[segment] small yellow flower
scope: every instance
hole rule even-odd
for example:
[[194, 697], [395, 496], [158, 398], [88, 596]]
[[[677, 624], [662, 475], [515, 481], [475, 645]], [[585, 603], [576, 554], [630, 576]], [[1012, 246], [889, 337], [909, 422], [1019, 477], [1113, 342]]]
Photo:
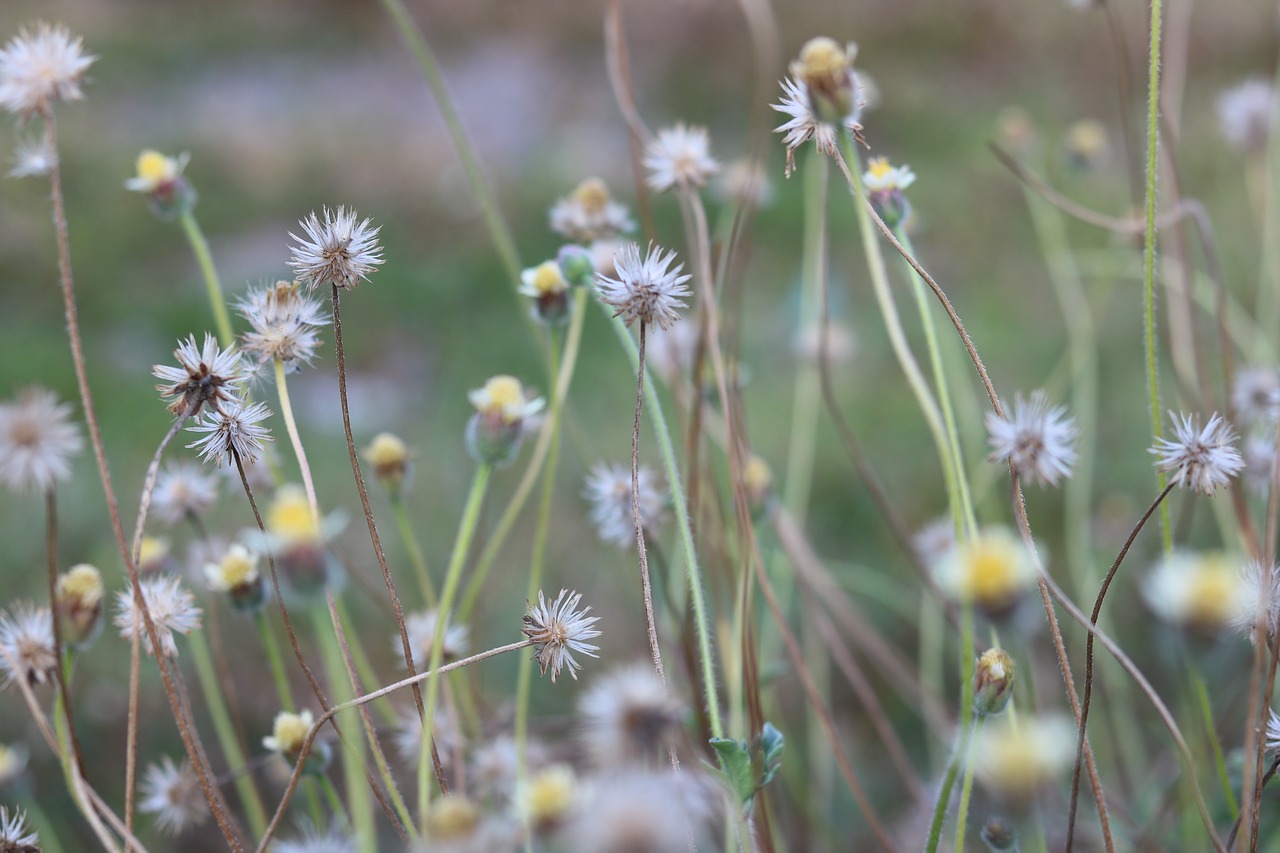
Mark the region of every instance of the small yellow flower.
[[406, 444], [397, 436], [387, 431], [376, 435], [363, 454], [374, 468], [376, 475], [390, 488], [395, 488], [401, 483], [408, 469], [409, 452]]
[[1214, 632], [1232, 625], [1247, 605], [1245, 585], [1236, 562], [1227, 554], [1220, 552], [1199, 553], [1187, 551], [1176, 551], [1161, 560], [1142, 586], [1143, 596], [1156, 615], [1167, 622], [1204, 631]]
[[301, 749], [314, 723], [314, 719], [310, 710], [304, 710], [300, 713], [281, 712], [275, 717], [272, 735], [263, 738], [263, 746], [269, 750], [288, 756], [296, 755]]
[[216, 591], [227, 592], [245, 587], [257, 581], [259, 577], [258, 563], [259, 555], [236, 543], [230, 547], [218, 563], [207, 564], [204, 569], [210, 588]]
[[451, 794], [434, 801], [430, 806], [426, 820], [432, 836], [444, 841], [461, 839], [470, 835], [478, 825], [481, 815], [474, 803], [464, 795]]
[[1000, 615], [1007, 611], [1035, 581], [1035, 569], [1025, 545], [1008, 530], [990, 527], [968, 541], [960, 543], [934, 567], [934, 579], [943, 590], [959, 600], [968, 599], [991, 615]]
[[101, 574], [94, 566], [87, 564], [78, 564], [59, 576], [57, 584], [57, 596], [60, 602], [73, 600], [83, 607], [94, 607], [100, 603], [104, 590]]
[[486, 416], [499, 417], [506, 423], [515, 423], [537, 412], [543, 407], [544, 401], [540, 398], [530, 400], [526, 398], [524, 388], [518, 379], [507, 375], [500, 375], [490, 378], [482, 388], [469, 392], [468, 398], [477, 411]]
[[864, 183], [868, 191], [875, 192], [887, 192], [900, 191], [905, 189], [914, 183], [916, 176], [912, 170], [906, 165], [896, 167], [892, 166], [887, 158], [879, 157], [869, 160], [867, 170], [864, 175]]
[[127, 189], [148, 194], [156, 193], [172, 186], [180, 179], [190, 156], [185, 153], [176, 158], [167, 156], [157, 151], [148, 149], [141, 152], [137, 159], [136, 176], [126, 181], [125, 185]]
[[601, 213], [611, 201], [611, 194], [605, 182], [598, 178], [586, 178], [571, 193], [570, 198], [589, 213]]
[[537, 266], [524, 270], [522, 274], [522, 284], [519, 290], [522, 294], [536, 298], [543, 298], [564, 293], [568, 290], [569, 286], [563, 275], [559, 265], [555, 260], [549, 260]]
[[316, 543], [322, 539], [322, 532], [318, 526], [305, 493], [301, 488], [295, 485], [286, 485], [277, 490], [266, 517], [266, 527], [269, 534], [289, 544], [306, 543]]
[[556, 822], [568, 812], [574, 803], [578, 788], [573, 770], [568, 765], [556, 764], [543, 770], [531, 777], [518, 796], [520, 812], [527, 817], [530, 824], [536, 827], [544, 827]]
[[1003, 723], [986, 725], [978, 735], [973, 748], [976, 775], [985, 786], [1009, 798], [1024, 799], [1032, 796], [1038, 788], [1067, 771], [1075, 756], [1076, 737], [1074, 725], [1066, 719], [1054, 717], [1021, 717], [1015, 722], [1006, 716]]

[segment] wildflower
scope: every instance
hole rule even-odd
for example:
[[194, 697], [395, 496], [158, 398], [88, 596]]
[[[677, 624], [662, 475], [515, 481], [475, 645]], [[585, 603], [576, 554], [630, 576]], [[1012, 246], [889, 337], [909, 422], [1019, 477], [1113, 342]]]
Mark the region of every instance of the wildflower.
[[268, 365], [279, 359], [286, 373], [296, 372], [312, 362], [320, 342], [317, 329], [329, 322], [319, 302], [302, 294], [298, 283], [281, 281], [273, 285], [250, 291], [236, 307], [253, 328], [242, 336], [242, 351], [256, 359], [259, 365]]
[[306, 820], [300, 822], [300, 831], [297, 837], [291, 840], [280, 840], [272, 846], [273, 853], [356, 853], [360, 848], [355, 837], [336, 819], [329, 827], [323, 830]]
[[646, 362], [668, 384], [673, 385], [684, 376], [692, 374], [699, 337], [699, 330], [696, 323], [685, 324], [681, 323], [664, 330], [660, 327], [649, 329], [646, 347]]
[[706, 793], [698, 788], [692, 771], [625, 773], [611, 777], [602, 784], [591, 785], [571, 824], [566, 827], [567, 848], [579, 853], [606, 853], [610, 851], [643, 850], [652, 853], [680, 853], [689, 849], [689, 830], [695, 830], [695, 847], [702, 849], [703, 833], [696, 832], [697, 823], [705, 821], [710, 805]]
[[56, 483], [68, 479], [71, 472], [70, 457], [80, 450], [82, 442], [78, 429], [70, 420], [71, 405], [59, 402], [53, 392], [33, 386], [21, 392], [15, 400], [0, 404], [0, 480], [17, 492], [48, 492]]
[[478, 462], [502, 465], [511, 462], [518, 452], [526, 427], [525, 421], [544, 407], [545, 400], [527, 395], [519, 380], [511, 376], [499, 375], [490, 378], [482, 388], [469, 391], [468, 398], [476, 411], [468, 422], [466, 440], [468, 450]]
[[750, 210], [765, 207], [772, 201], [773, 191], [762, 164], [757, 159], [743, 158], [732, 163], [724, 170], [715, 186], [716, 194], [723, 200]]
[[241, 610], [253, 612], [262, 604], [266, 594], [265, 586], [258, 567], [259, 555], [242, 545], [234, 544], [228, 548], [217, 562], [206, 563], [202, 568], [210, 590], [228, 593], [234, 606]]
[[[194, 597], [183, 586], [177, 577], [170, 575], [161, 575], [140, 581], [142, 596], [154, 624], [156, 634], [165, 656], [176, 657], [178, 653], [173, 633], [187, 634], [200, 628], [201, 609], [195, 606]], [[139, 635], [148, 654], [155, 655], [150, 636], [146, 630], [144, 618], [135, 609], [134, 590], [128, 589], [116, 593], [117, 613], [113, 622], [120, 630], [120, 635], [126, 639]]]
[[1265, 148], [1275, 117], [1274, 99], [1275, 95], [1271, 82], [1262, 78], [1254, 78], [1245, 81], [1219, 94], [1216, 103], [1220, 131], [1225, 140], [1237, 149], [1246, 152], [1260, 152]]
[[184, 760], [179, 766], [168, 756], [163, 756], [160, 763], [148, 765], [140, 785], [140, 799], [138, 805], [139, 811], [156, 815], [156, 824], [158, 828], [172, 835], [179, 835], [185, 828], [201, 824], [209, 815], [208, 805], [190, 763]]
[[37, 833], [27, 831], [25, 813], [17, 810], [10, 812], [8, 808], [0, 805], [0, 850], [4, 853], [40, 853], [41, 849]]
[[384, 260], [377, 239], [380, 227], [372, 227], [371, 220], [367, 218], [357, 223], [356, 210], [340, 206], [334, 211], [324, 207], [323, 221], [313, 212], [300, 223], [308, 239], [289, 233], [299, 245], [291, 247], [292, 259], [289, 264], [295, 271], [300, 282], [312, 289], [329, 282], [339, 288], [354, 289], [361, 279], [366, 279]]
[[1156, 469], [1171, 475], [1171, 482], [1210, 496], [1216, 489], [1227, 484], [1245, 465], [1234, 445], [1236, 437], [1234, 430], [1216, 413], [1211, 416], [1203, 429], [1199, 429], [1195, 415], [1175, 415], [1171, 412], [1174, 423], [1174, 440], [1159, 438], [1149, 452], [1157, 456]]
[[[394, 737], [397, 752], [402, 761], [410, 767], [416, 768], [421, 756], [421, 751], [425, 740], [423, 722], [415, 707], [409, 706], [398, 716]], [[432, 737], [443, 766], [449, 767], [456, 750], [462, 745], [462, 736], [452, 715], [447, 708], [437, 708], [432, 726]]]
[[[625, 549], [635, 546], [631, 473], [628, 467], [618, 463], [601, 462], [596, 464], [586, 478], [584, 495], [590, 504], [589, 516], [601, 540]], [[666, 500], [657, 476], [648, 466], [639, 466], [637, 478], [641, 524], [645, 530], [656, 530], [666, 519]]]
[[572, 241], [587, 244], [601, 240], [612, 240], [621, 234], [633, 230], [634, 225], [625, 207], [612, 199], [608, 188], [602, 179], [588, 178], [581, 182], [570, 195], [557, 201], [549, 213], [550, 227]]
[[582, 594], [562, 589], [554, 601], [548, 605], [540, 589], [537, 605], [529, 605], [523, 620], [523, 633], [532, 640], [537, 650], [535, 656], [543, 676], [550, 670], [553, 684], [562, 668], [567, 667], [571, 676], [576, 680], [576, 670], [581, 668], [572, 655], [576, 652], [595, 658], [598, 647], [584, 641], [600, 636], [601, 632], [593, 628], [599, 617], [587, 617], [590, 607], [577, 610]]
[[1022, 107], [1010, 105], [1003, 108], [997, 116], [996, 133], [1001, 145], [1016, 154], [1026, 154], [1032, 150], [1037, 140], [1037, 132], [1030, 116]]
[[48, 114], [55, 102], [82, 99], [81, 83], [84, 73], [97, 58], [83, 54], [81, 38], [72, 36], [64, 26], [38, 22], [33, 33], [24, 27], [0, 51], [0, 107], [27, 119], [36, 114]]
[[38, 607], [29, 602], [19, 601], [7, 612], [0, 612], [0, 671], [4, 676], [4, 687], [21, 679], [32, 685], [51, 682], [57, 669], [58, 661], [50, 612], [47, 607]]
[[1069, 476], [1076, 459], [1074, 444], [1077, 428], [1064, 407], [1051, 405], [1043, 391], [1037, 389], [1026, 402], [1019, 394], [1008, 418], [1001, 418], [993, 412], [985, 416], [991, 449], [991, 461], [1007, 461], [1019, 476], [1033, 478], [1042, 485], [1055, 486], [1061, 478]]
[[163, 522], [174, 525], [189, 518], [200, 518], [210, 511], [216, 502], [218, 494], [217, 479], [205, 473], [200, 466], [187, 462], [169, 463], [158, 477], [153, 495], [152, 513]]
[[161, 218], [167, 219], [190, 210], [196, 202], [196, 191], [182, 174], [190, 158], [185, 152], [177, 157], [170, 157], [154, 150], [141, 151], [136, 162], [136, 176], [125, 181], [125, 189], [145, 194], [154, 213]]
[[1000, 723], [989, 723], [978, 732], [972, 750], [975, 773], [978, 779], [995, 793], [1014, 799], [1026, 799], [1042, 786], [1060, 775], [1070, 767], [1075, 757], [1076, 729], [1070, 721], [1057, 717], [1020, 715], [1015, 722], [1006, 716]]
[[918, 530], [912, 538], [912, 546], [919, 561], [926, 566], [932, 566], [946, 558], [957, 546], [955, 522], [949, 516], [935, 519]]
[[1261, 425], [1273, 423], [1280, 412], [1280, 372], [1273, 367], [1255, 367], [1242, 368], [1235, 374], [1232, 393], [1232, 404], [1237, 416], [1237, 420], [1242, 423]]
[[[480, 745], [471, 756], [469, 776], [473, 780], [479, 793], [495, 801], [504, 802], [514, 798], [518, 774], [518, 761], [517, 744], [512, 736], [502, 734]], [[526, 774], [535, 772], [551, 764], [548, 749], [539, 740], [531, 739], [525, 743], [524, 770]]]
[[646, 325], [656, 324], [663, 329], [667, 329], [680, 319], [677, 309], [688, 307], [683, 298], [690, 294], [684, 283], [692, 277], [688, 274], [680, 275], [684, 264], [679, 264], [673, 269], [669, 269], [676, 256], [674, 251], [664, 252], [657, 244], [650, 244], [645, 257], [641, 258], [639, 244], [629, 243], [615, 257], [615, 279], [597, 273], [596, 286], [601, 301], [616, 308], [615, 316], [622, 316], [627, 326], [637, 319]]
[[585, 286], [590, 284], [594, 278], [595, 270], [592, 255], [590, 251], [574, 244], [564, 244], [557, 253], [556, 262], [564, 279], [572, 286]]
[[376, 477], [394, 494], [398, 494], [410, 471], [409, 458], [409, 451], [403, 440], [388, 431], [377, 434], [364, 452], [364, 457], [373, 467]]
[[558, 262], [553, 260], [522, 271], [521, 282], [517, 292], [534, 300], [532, 311], [534, 318], [547, 325], [559, 325], [565, 322], [568, 316], [568, 299], [569, 283], [566, 279]]
[[892, 167], [886, 157], [871, 158], [868, 164], [868, 168], [863, 177], [864, 185], [874, 208], [891, 228], [905, 221], [910, 213], [910, 206], [903, 191], [914, 183], [916, 176], [907, 165]]
[[241, 358], [233, 349], [222, 350], [213, 334], [205, 333], [203, 346], [197, 347], [194, 335], [181, 342], [173, 353], [180, 366], [154, 365], [152, 373], [164, 383], [155, 387], [163, 398], [173, 398], [167, 410], [176, 416], [195, 417], [206, 403], [217, 412], [229, 404], [238, 403], [243, 405], [240, 396], [245, 379]]
[[[430, 610], [408, 615], [405, 619], [410, 648], [414, 658], [415, 668], [425, 666], [430, 659], [437, 627], [438, 611]], [[443, 660], [447, 661], [462, 658], [467, 654], [468, 628], [464, 625], [452, 625], [447, 622], [443, 635]], [[393, 639], [393, 649], [403, 656], [403, 644], [398, 633]]]
[[444, 842], [455, 841], [470, 836], [475, 830], [481, 819], [481, 813], [475, 804], [463, 794], [449, 793], [430, 805], [426, 821], [431, 836]]
[[641, 764], [662, 756], [663, 751], [680, 731], [684, 709], [659, 679], [651, 666], [630, 665], [598, 679], [582, 696], [578, 704], [585, 750], [595, 765], [602, 768], [628, 764]]
[[79, 564], [58, 576], [56, 587], [56, 606], [63, 640], [70, 645], [84, 649], [95, 640], [101, 627], [101, 615], [104, 587], [100, 573], [93, 565]]
[[1246, 608], [1245, 590], [1236, 563], [1225, 554], [1217, 552], [1201, 553], [1183, 550], [1176, 550], [1160, 560], [1142, 584], [1141, 592], [1148, 605], [1157, 616], [1168, 623], [1207, 632], [1220, 631], [1237, 621]]
[[557, 826], [576, 804], [580, 794], [580, 786], [572, 768], [564, 764], [555, 764], [531, 775], [516, 793], [516, 810], [536, 831], [545, 832]]
[[993, 617], [999, 617], [1011, 610], [1023, 593], [1036, 583], [1036, 571], [1030, 555], [1024, 544], [1008, 530], [1001, 528], [987, 528], [971, 539], [960, 542], [943, 558], [933, 566], [934, 580], [942, 590], [959, 600], [969, 600]]
[[784, 134], [783, 142], [787, 149], [786, 176], [790, 176], [794, 168], [794, 152], [802, 144], [812, 138], [820, 152], [830, 155], [836, 154], [839, 134], [841, 128], [859, 138], [862, 127], [859, 119], [866, 100], [860, 82], [852, 68], [857, 46], [851, 43], [842, 49], [833, 39], [820, 37], [812, 39], [804, 45], [798, 59], [789, 66], [792, 77], [783, 81], [785, 96], [780, 104], [770, 105], [791, 118], [775, 130]]
[[1237, 610], [1229, 618], [1230, 626], [1253, 641], [1275, 634], [1280, 617], [1280, 572], [1275, 565], [1268, 566], [1256, 561], [1248, 561], [1240, 570], [1237, 580], [1239, 586]]
[[56, 150], [49, 143], [48, 138], [45, 134], [18, 141], [12, 159], [13, 165], [7, 175], [13, 178], [36, 177], [49, 174], [58, 163]]
[[978, 660], [975, 671], [974, 709], [981, 716], [1000, 714], [1011, 700], [1016, 671], [1013, 659], [1006, 650], [993, 648], [983, 653]]
[[705, 185], [709, 177], [719, 171], [719, 164], [709, 155], [709, 140], [706, 128], [677, 123], [674, 127], [663, 129], [658, 132], [657, 137], [646, 145], [643, 165], [648, 170], [647, 183], [657, 193], [677, 188], [700, 187]]
[[1065, 154], [1069, 164], [1079, 170], [1097, 168], [1106, 162], [1110, 153], [1110, 146], [1105, 126], [1097, 120], [1085, 118], [1076, 122], [1068, 129], [1064, 143]]
[[303, 488], [287, 483], [276, 491], [265, 513], [266, 536], [262, 538], [261, 550], [274, 554], [281, 579], [289, 591], [299, 598], [309, 600], [326, 589], [341, 583], [344, 575], [341, 563], [330, 553], [327, 543], [342, 530], [346, 520], [338, 513], [318, 519]]
[[[292, 765], [300, 759], [306, 739], [314, 724], [314, 716], [308, 708], [298, 713], [280, 711], [274, 719], [272, 734], [263, 738], [262, 743], [265, 748], [278, 754]], [[327, 768], [331, 755], [331, 751], [327, 743], [318, 739], [312, 741], [312, 746], [303, 765], [303, 772], [312, 775], [319, 775]]]
[[29, 753], [25, 745], [19, 742], [12, 745], [7, 745], [0, 743], [0, 788], [18, 778], [27, 767]]
[[189, 427], [190, 432], [206, 433], [205, 437], [186, 446], [190, 448], [200, 448], [200, 454], [206, 463], [211, 461], [220, 466], [225, 462], [231, 463], [237, 460], [247, 463], [256, 462], [264, 441], [271, 441], [270, 430], [257, 424], [272, 414], [269, 408], [261, 402], [246, 406], [241, 401], [225, 404], [220, 410], [207, 413], [196, 425]]

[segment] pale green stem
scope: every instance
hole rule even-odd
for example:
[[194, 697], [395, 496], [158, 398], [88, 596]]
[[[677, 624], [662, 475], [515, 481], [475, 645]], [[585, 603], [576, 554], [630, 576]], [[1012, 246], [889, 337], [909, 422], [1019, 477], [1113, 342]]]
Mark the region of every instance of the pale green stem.
[[936, 853], [940, 840], [952, 791], [960, 766], [966, 762], [970, 745], [973, 739], [976, 727], [976, 721], [958, 729], [956, 741], [942, 781], [934, 808], [927, 838], [924, 849], [928, 853]]
[[[966, 595], [961, 604], [961, 697], [959, 727], [963, 730], [968, 728], [974, 720], [974, 677], [975, 663], [973, 602]], [[970, 740], [965, 757], [965, 775], [962, 790], [962, 797], [957, 814], [957, 838], [956, 853], [963, 853], [964, 828], [967, 820], [968, 794], [972, 778], [972, 762], [971, 758], [972, 740]], [[975, 726], [975, 734], [982, 724], [979, 720]]]
[[985, 716], [980, 716], [973, 720], [974, 737], [970, 738], [966, 750], [960, 800], [958, 806], [956, 832], [955, 853], [964, 853], [967, 819], [974, 775], [973, 747], [985, 721]]
[[[549, 453], [552, 435], [549, 431], [540, 431], [530, 462], [478, 559], [459, 607], [458, 624], [467, 624], [480, 594], [484, 590], [487, 577], [535, 484]], [[555, 394], [562, 402], [566, 398], [578, 357], [585, 315], [585, 307], [591, 291], [587, 288], [578, 288], [575, 292], [570, 326], [555, 386]]]
[[[371, 853], [376, 850], [376, 836], [371, 792], [364, 774], [364, 748], [362, 739], [355, 737], [342, 740], [345, 747], [342, 757], [342, 766], [348, 807], [359, 850], [363, 853]], [[325, 667], [333, 696], [333, 704], [338, 705], [351, 701], [354, 697], [344, 660], [333, 626], [329, 622], [326, 607], [316, 606], [311, 608], [313, 633], [320, 644]], [[353, 708], [339, 715], [340, 724], [350, 728], [358, 725], [359, 710]]]
[[317, 498], [310, 467], [300, 437], [291, 405], [283, 363], [281, 359], [274, 359], [274, 370], [281, 415], [299, 466], [301, 476], [312, 514], [312, 522], [318, 532], [321, 524]]
[[223, 348], [231, 346], [235, 340], [224, 296], [208, 244], [190, 209], [184, 209], [180, 216], [180, 222], [193, 251], [205, 283], [213, 314], [218, 338]]
[[[441, 668], [444, 648], [443, 639], [468, 553], [478, 525], [482, 505], [492, 467], [488, 462], [477, 466], [458, 531], [445, 579], [438, 610], [428, 667], [428, 672], [435, 673]], [[424, 744], [418, 770], [418, 808], [420, 820], [424, 821], [422, 834], [426, 835], [425, 818], [430, 797], [430, 788], [427, 777], [429, 751]], [[441, 680], [437, 676], [427, 677], [423, 724], [424, 738], [432, 733]]]
[[889, 285], [886, 266], [880, 248], [879, 237], [864, 202], [865, 196], [858, 153], [846, 136], [844, 143], [850, 178], [855, 196], [855, 208], [871, 281], [891, 345], [928, 426], [942, 467], [947, 494], [952, 506], [960, 501], [959, 478], [963, 475], [957, 473], [957, 461], [952, 458], [948, 436], [940, 411], [907, 341]]
[[251, 774], [246, 771], [246, 758], [235, 730], [215, 671], [211, 653], [203, 631], [197, 629], [188, 636], [188, 644], [217, 738], [233, 775], [236, 790], [245, 812], [251, 832], [258, 838], [264, 833], [267, 825], [266, 813]]
[[[956, 489], [954, 514], [958, 516], [956, 528], [958, 533], [967, 529], [969, 537], [977, 534], [977, 524], [956, 420], [935, 324], [931, 312], [931, 301], [924, 282], [910, 265], [902, 258], [902, 263], [912, 284], [912, 290], [920, 316], [938, 400], [946, 433], [951, 466], [954, 473]], [[906, 230], [900, 224], [893, 229], [896, 237], [913, 257], [917, 255]]]
[[382, 0], [382, 4], [391, 17], [396, 28], [409, 47], [420, 67], [436, 101], [459, 156], [465, 173], [475, 195], [491, 238], [502, 262], [513, 290], [519, 285], [521, 268], [515, 242], [502, 216], [498, 205], [463, 127], [443, 79], [440, 68], [432, 51], [421, 32], [413, 21], [401, 0]]
[[[1158, 441], [1162, 436], [1155, 317], [1155, 283], [1157, 188], [1159, 124], [1159, 73], [1162, 0], [1150, 0], [1150, 35], [1148, 61], [1147, 136], [1145, 199], [1145, 227], [1143, 261], [1143, 305], [1145, 362], [1148, 387], [1148, 402], [1153, 436]], [[1160, 515], [1163, 547], [1166, 553], [1172, 551], [1172, 531], [1168, 504], [1161, 502]], [[1157, 470], [1157, 488], [1162, 492], [1167, 482], [1164, 472]]]
[[436, 607], [437, 599], [426, 561], [406, 509], [401, 491], [397, 489], [390, 494], [390, 499], [399, 532], [418, 579], [425, 602], [429, 608]]
[[[546, 427], [553, 434], [551, 447], [543, 475], [543, 485], [535, 534], [525, 601], [534, 601], [541, 585], [561, 440], [560, 432], [561, 402], [558, 397], [553, 396]], [[515, 730], [517, 757], [517, 776], [518, 784], [523, 782], [526, 771], [526, 751], [527, 729], [532, 673], [533, 655], [522, 655], [518, 664]], [[551, 334], [550, 363], [552, 376], [557, 373], [560, 347], [557, 334]]]
[[[655, 435], [672, 497], [672, 512], [675, 517], [688, 578], [707, 702], [708, 721], [713, 737], [723, 737], [709, 621], [703, 589], [703, 580], [699, 565], [677, 459], [659, 395], [650, 377], [646, 375], [644, 385], [645, 403]], [[635, 370], [640, 366], [638, 345], [621, 317], [611, 317], [613, 327]], [[601, 305], [607, 315], [612, 314], [607, 306]]]
[[296, 706], [276, 638], [263, 612], [258, 612], [254, 618], [261, 637], [277, 692], [282, 704], [282, 709], [291, 713], [295, 711]]
[[343, 820], [349, 822], [349, 817], [341, 799], [327, 774], [321, 774], [315, 777], [318, 785], [323, 792], [333, 814], [341, 816]]
[[1217, 734], [1206, 684], [1194, 662], [1188, 659], [1188, 668], [1191, 678], [1191, 688], [1198, 711], [1202, 718], [1205, 733], [1212, 749], [1216, 771], [1223, 789], [1225, 800], [1233, 817], [1239, 817], [1239, 805], [1232, 786], [1227, 768], [1221, 743]]

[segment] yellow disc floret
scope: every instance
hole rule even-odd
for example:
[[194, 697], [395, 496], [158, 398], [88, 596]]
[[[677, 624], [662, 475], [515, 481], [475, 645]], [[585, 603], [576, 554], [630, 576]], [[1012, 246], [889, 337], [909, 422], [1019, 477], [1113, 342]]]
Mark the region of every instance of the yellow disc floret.
[[602, 212], [611, 199], [610, 193], [604, 181], [598, 178], [587, 178], [578, 185], [573, 192], [571, 198], [579, 204], [587, 213], [597, 213]]
[[80, 563], [58, 577], [57, 592], [58, 600], [73, 600], [83, 607], [94, 607], [101, 599], [104, 587], [100, 573], [94, 566]]
[[314, 722], [312, 713], [307, 709], [300, 713], [280, 712], [274, 720], [272, 735], [263, 739], [263, 744], [267, 749], [287, 755], [299, 752]]
[[287, 542], [294, 543], [319, 541], [321, 533], [304, 491], [299, 487], [292, 485], [285, 485], [278, 490], [268, 510], [266, 526], [269, 533]]

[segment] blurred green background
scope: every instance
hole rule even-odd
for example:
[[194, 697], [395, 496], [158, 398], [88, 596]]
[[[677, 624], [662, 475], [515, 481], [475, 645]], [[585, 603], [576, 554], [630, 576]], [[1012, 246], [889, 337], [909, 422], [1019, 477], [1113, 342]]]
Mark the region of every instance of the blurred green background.
[[[192, 154], [186, 174], [201, 194], [197, 211], [229, 296], [287, 275], [288, 234], [310, 210], [346, 203], [381, 225], [387, 264], [343, 302], [357, 443], [389, 428], [416, 448], [413, 510], [436, 576], [446, 560], [472, 468], [462, 446], [468, 391], [495, 373], [511, 373], [546, 391], [539, 360], [428, 88], [378, 3], [3, 0], [0, 38], [39, 18], [64, 22], [96, 57], [84, 101], [59, 108], [58, 119], [78, 296], [96, 399], [128, 528], [146, 463], [171, 421], [153, 390], [150, 365], [169, 361], [177, 339], [212, 327], [198, 271], [177, 224], [160, 222], [123, 185], [141, 148]], [[876, 80], [882, 102], [863, 119], [871, 151], [914, 168], [915, 246], [952, 297], [1004, 395], [1045, 384], [1063, 356], [1064, 330], [1019, 186], [987, 149], [1005, 107], [1024, 109], [1039, 139], [1031, 166], [1081, 203], [1121, 216], [1132, 208], [1124, 138], [1137, 145], [1144, 82], [1145, 5], [1131, 2], [1085, 11], [1047, 0], [813, 2], [778, 4], [782, 59], [771, 76], [814, 34], [859, 42], [858, 66]], [[561, 243], [545, 224], [547, 207], [587, 175], [604, 176], [622, 202], [635, 203], [627, 138], [604, 72], [601, 4], [411, 1], [529, 267], [553, 254]], [[1185, 40], [1184, 97], [1164, 110], [1180, 120], [1176, 147], [1183, 195], [1201, 198], [1214, 222], [1231, 290], [1252, 302], [1260, 254], [1242, 157], [1220, 141], [1213, 98], [1249, 75], [1269, 76], [1278, 50], [1275, 8], [1234, 0], [1210, 4], [1170, 3], [1169, 38]], [[624, 2], [637, 104], [655, 128], [680, 120], [709, 126], [714, 155], [729, 163], [781, 120], [749, 128], [748, 112], [781, 91], [752, 92], [753, 56], [740, 7], [726, 0]], [[643, 637], [631, 560], [598, 541], [585, 519], [581, 479], [592, 462], [628, 454], [634, 378], [601, 315], [590, 314], [571, 398], [572, 438], [563, 454], [545, 587], [577, 587], [604, 616], [604, 660], [642, 657]], [[857, 353], [840, 375], [846, 409], [905, 517], [920, 525], [945, 510], [941, 479], [923, 424], [894, 363], [869, 289], [846, 192], [833, 179], [831, 201], [833, 311], [855, 334]], [[774, 138], [763, 141], [774, 200], [755, 217], [736, 281], [742, 311], [730, 320], [750, 377], [744, 393], [751, 443], [781, 477], [788, 441], [800, 251], [801, 179], [783, 180], [783, 148]], [[36, 382], [76, 399], [56, 280], [47, 186], [38, 179], [0, 183], [0, 395]], [[1114, 523], [1100, 526], [1096, 550], [1113, 553], [1129, 520], [1150, 497], [1149, 428], [1140, 355], [1140, 292], [1130, 252], [1128, 276], [1085, 273], [1096, 313], [1103, 378], [1097, 503]], [[363, 530], [342, 435], [330, 344], [318, 363], [291, 383], [323, 505], [352, 519], [337, 548], [356, 576], [356, 608], [370, 626], [365, 643], [386, 674], [395, 672], [381, 583]], [[809, 525], [821, 551], [835, 563], [883, 567], [889, 589], [919, 594], [824, 418]], [[102, 567], [112, 589], [123, 587], [92, 462], [86, 454], [60, 498], [62, 566], [87, 560]], [[127, 646], [110, 630], [81, 663], [84, 716], [100, 727], [89, 752], [114, 767], [122, 753]], [[0, 494], [0, 603], [43, 589], [40, 503]], [[533, 513], [527, 513], [498, 566], [472, 637], [476, 648], [518, 637]], [[1094, 168], [1076, 169], [1064, 158], [1064, 132], [1083, 117], [1104, 123], [1111, 153]], [[1033, 490], [1030, 515], [1054, 560], [1061, 496]], [[0, 701], [0, 741], [36, 740], [15, 695]], [[511, 691], [515, 659], [487, 663], [476, 675], [496, 704]], [[652, 199], [659, 241], [683, 249], [678, 211], [672, 198]], [[1070, 225], [1073, 246], [1115, 261], [1117, 240], [1085, 225]], [[576, 692], [538, 683], [534, 694], [545, 720], [568, 712]], [[37, 748], [28, 784], [45, 796], [59, 790], [56, 766]], [[253, 523], [229, 486], [217, 519], [227, 534]], [[374, 495], [395, 569], [411, 587], [384, 498]], [[493, 521], [522, 470], [518, 465], [496, 476], [487, 519]], [[246, 717], [265, 730], [274, 707], [245, 695]], [[177, 748], [175, 733], [157, 725], [143, 752]], [[984, 515], [1007, 517], [998, 470]], [[982, 457], [980, 423], [969, 418], [971, 461]], [[158, 685], [151, 685], [149, 714], [168, 719]], [[914, 628], [886, 617], [885, 630], [913, 639]], [[1119, 57], [1106, 18], [1112, 15], [1127, 53]], [[0, 138], [0, 155], [21, 135], [11, 126]], [[169, 532], [176, 552], [184, 552], [186, 531]]]

